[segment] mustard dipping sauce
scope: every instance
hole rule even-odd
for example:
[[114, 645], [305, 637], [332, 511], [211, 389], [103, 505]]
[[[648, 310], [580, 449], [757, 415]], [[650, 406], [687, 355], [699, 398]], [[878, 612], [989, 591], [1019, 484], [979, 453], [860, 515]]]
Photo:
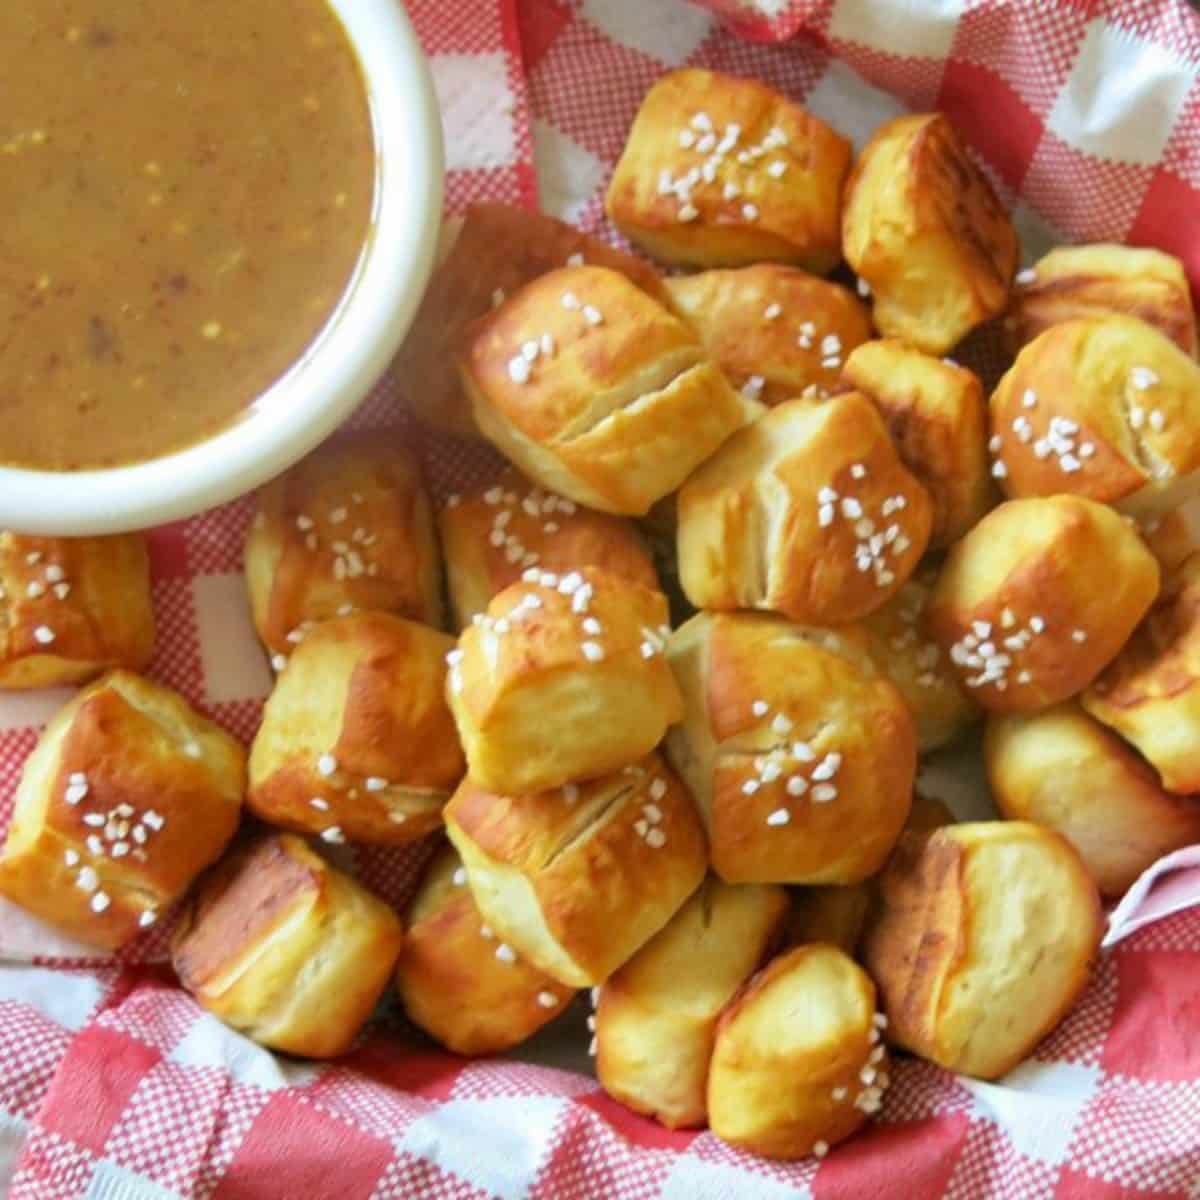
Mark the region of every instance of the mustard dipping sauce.
[[197, 442], [225, 427], [295, 362], [325, 324], [348, 285], [368, 237], [375, 186], [375, 149], [367, 91], [356, 56], [335, 13], [321, 0], [5, 0], [0, 12], [0, 464], [58, 470], [111, 466], [152, 458]]

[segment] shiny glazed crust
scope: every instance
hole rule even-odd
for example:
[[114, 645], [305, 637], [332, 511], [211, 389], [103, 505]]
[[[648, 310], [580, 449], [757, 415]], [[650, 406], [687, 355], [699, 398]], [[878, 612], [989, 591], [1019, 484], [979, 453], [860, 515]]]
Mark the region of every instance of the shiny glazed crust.
[[685, 697], [685, 716], [667, 735], [667, 753], [694, 793], [708, 829], [712, 869], [727, 882], [854, 883], [881, 868], [908, 815], [917, 760], [913, 721], [895, 685], [876, 672], [865, 651], [861, 631], [849, 629], [837, 634], [800, 627], [773, 615], [701, 613], [673, 633], [667, 654]]
[[1026, 822], [1000, 821], [953, 825], [926, 836], [905, 834], [880, 881], [881, 904], [863, 942], [863, 960], [880, 990], [881, 1006], [889, 1019], [889, 1040], [946, 1068], [984, 1079], [998, 1078], [1021, 1062], [1070, 1009], [1086, 984], [1104, 925], [1099, 893], [1073, 846], [1057, 833]]
[[788, 266], [759, 264], [735, 270], [713, 270], [664, 280], [674, 310], [689, 324], [731, 383], [745, 395], [770, 406], [799, 397], [820, 398], [836, 390], [844, 357], [872, 336], [868, 311], [849, 289]]
[[1059, 832], [1073, 844], [1104, 896], [1120, 897], [1139, 875], [1161, 856], [1200, 840], [1200, 800], [1166, 792], [1153, 768], [1120, 739], [1073, 702], [1030, 716], [992, 716], [988, 722], [983, 751], [990, 790], [1002, 814], [1010, 819], [1032, 821]]
[[1077, 320], [1050, 327], [1024, 348], [991, 397], [991, 431], [1003, 489], [1014, 498], [1073, 492], [1141, 517], [1163, 516], [1200, 492], [1200, 365], [1155, 329], [1131, 317], [1110, 315]]
[[457, 361], [469, 343], [474, 324], [515, 291], [548, 271], [580, 261], [617, 270], [657, 300], [666, 297], [660, 279], [649, 264], [546, 214], [507, 204], [480, 204], [468, 208], [446, 256], [436, 270], [395, 364], [408, 404], [423, 422], [442, 431], [465, 436], [480, 436], [457, 373]]
[[865, 343], [851, 354], [841, 375], [848, 388], [866, 394], [880, 411], [901, 460], [926, 489], [933, 504], [933, 525], [929, 545], [932, 550], [949, 546], [976, 524], [995, 501], [987, 449], [987, 410], [981, 384], [973, 372], [954, 363], [930, 356], [891, 339]]
[[466, 872], [452, 846], [447, 845], [431, 860], [406, 911], [407, 934], [396, 967], [395, 986], [409, 1019], [449, 1050], [468, 1056], [496, 1054], [520, 1044], [566, 1008], [575, 992], [559, 984], [501, 942], [480, 915], [466, 882]]
[[736, 394], [688, 328], [621, 274], [604, 268], [583, 266], [553, 270], [520, 290], [477, 325], [472, 343], [460, 362], [462, 377], [479, 429], [506, 457], [539, 484], [593, 509], [627, 515], [644, 515], [655, 501], [672, 491], [732, 433], [761, 412], [761, 406]]
[[874, 298], [873, 321], [885, 336], [899, 338], [925, 352], [939, 355], [948, 352], [974, 327], [1004, 311], [1018, 259], [1018, 236], [987, 180], [970, 159], [960, 135], [945, 115], [934, 113], [899, 117], [880, 127], [868, 141], [847, 183], [843, 216], [843, 249], [849, 265], [869, 284]]
[[926, 609], [926, 631], [947, 655], [972, 699], [985, 709], [998, 712], [1034, 712], [1080, 693], [1115, 656], [1154, 601], [1159, 585], [1159, 567], [1131, 525], [1110, 508], [1078, 496], [1062, 495], [1002, 503], [951, 549]]
[[330, 866], [294, 834], [277, 834], [258, 838], [226, 857], [202, 882], [182, 914], [173, 939], [173, 964], [181, 983], [205, 1009], [261, 1044], [289, 1054], [329, 1059], [345, 1052], [373, 1009], [390, 976], [404, 937], [399, 919], [388, 906], [348, 876]]
[[499, 796], [466, 779], [446, 809], [447, 833], [464, 860], [474, 898], [485, 920], [503, 941], [552, 977], [571, 987], [599, 985], [666, 924], [703, 879], [706, 863], [704, 835], [691, 798], [684, 786], [656, 755], [599, 779], [533, 795]]
[[1078, 318], [1115, 314], [1131, 316], [1153, 326], [1193, 358], [1197, 351], [1197, 334], [1190, 287], [1180, 259], [1158, 250], [1111, 244], [1056, 247], [1029, 269], [1018, 274], [1005, 327], [1013, 353], [1051, 326]]
[[248, 807], [266, 822], [302, 833], [320, 835], [326, 840], [398, 845], [417, 840], [441, 825], [441, 809], [465, 771], [465, 761], [445, 698], [446, 654], [455, 646], [452, 637], [387, 613], [358, 613], [321, 623], [297, 647], [268, 700], [250, 753]]
[[432, 511], [416, 461], [400, 440], [374, 432], [341, 437], [324, 445], [261, 490], [245, 549], [245, 569], [255, 627], [279, 669], [307, 630], [319, 622], [356, 609], [388, 612], [437, 627], [442, 624], [441, 567]]
[[661, 652], [667, 635], [667, 603], [661, 594], [591, 567], [558, 575], [529, 568], [529, 576], [491, 599], [486, 614], [462, 633], [448, 679], [448, 697], [473, 779], [481, 786], [512, 796], [610, 772], [649, 753], [682, 712], [678, 688]]
[[658, 260], [681, 266], [734, 267], [764, 261], [791, 263], [817, 273], [827, 273], [840, 260], [839, 229], [841, 190], [850, 164], [851, 144], [821, 121], [760, 82], [697, 69], [683, 69], [666, 74], [648, 91], [631, 129], [605, 198], [612, 223], [630, 240]]
[[819, 943], [799, 947], [777, 958], [755, 976], [725, 1010], [719, 1022], [708, 1082], [709, 1121], [713, 1132], [732, 1145], [769, 1158], [798, 1159], [814, 1153], [820, 1158], [833, 1145], [855, 1133], [878, 1106], [890, 1064], [875, 1019], [875, 988], [865, 972], [836, 947]]
[[1166, 577], [1161, 597], [1118, 656], [1081, 698], [1085, 709], [1133, 744], [1158, 772], [1164, 786], [1173, 792], [1187, 794], [1200, 791], [1200, 555], [1193, 555]]
[[142, 534], [71, 539], [27, 536], [0, 530], [0, 691], [79, 684], [109, 668], [142, 669], [151, 660], [156, 626], [151, 602], [149, 558]]
[[597, 999], [595, 1021], [597, 1078], [607, 1093], [634, 1111], [654, 1116], [659, 1122], [673, 1128], [704, 1125], [706, 1118], [706, 1085], [717, 1021], [723, 1008], [754, 971], [778, 937], [789, 910], [785, 889], [768, 885], [729, 886], [710, 876], [675, 916], [641, 950], [602, 985]]
[[682, 588], [695, 607], [722, 610], [757, 608], [781, 612], [800, 622], [831, 626], [856, 620], [887, 603], [915, 568], [929, 539], [933, 509], [927, 493], [900, 461], [876, 408], [861, 394], [845, 394], [823, 404], [794, 400], [771, 409], [762, 419], [731, 438], [681, 489], [678, 501], [678, 557]]
[[245, 756], [241, 746], [222, 729], [197, 714], [181, 697], [163, 686], [124, 671], [113, 671], [77, 694], [50, 722], [25, 764], [0, 865], [0, 893], [79, 940], [114, 949], [153, 924], [160, 913], [185, 891], [197, 874], [217, 858], [237, 828], [245, 784]]
[[492, 597], [521, 578], [523, 571], [533, 566], [561, 574], [581, 566], [593, 566], [651, 589], [659, 585], [650, 551], [634, 526], [625, 520], [578, 506], [575, 502], [542, 489], [508, 469], [498, 479], [451, 498], [439, 518], [452, 611], [457, 629], [465, 628], [476, 614], [483, 613]]

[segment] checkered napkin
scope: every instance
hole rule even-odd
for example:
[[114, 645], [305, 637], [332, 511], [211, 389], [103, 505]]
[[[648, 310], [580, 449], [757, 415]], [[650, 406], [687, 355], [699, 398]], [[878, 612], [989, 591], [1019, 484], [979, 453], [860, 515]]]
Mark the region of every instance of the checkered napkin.
[[[583, 1012], [570, 1012], [509, 1060], [466, 1061], [439, 1053], [385, 1013], [348, 1057], [335, 1064], [300, 1064], [273, 1057], [198, 1010], [162, 965], [165, 931], [155, 931], [113, 959], [64, 941], [9, 906], [0, 912], [0, 1162], [9, 1161], [11, 1197], [152, 1200], [196, 1196], [355, 1200], [370, 1197], [614, 1200], [839, 1200], [862, 1196], [1060, 1198], [1181, 1197], [1200, 1195], [1200, 912], [1200, 851], [1181, 851], [1146, 877], [1113, 915], [1108, 949], [1082, 1002], [1025, 1066], [994, 1086], [956, 1078], [918, 1061], [899, 1062], [878, 1124], [819, 1163], [771, 1164], [733, 1152], [708, 1133], [666, 1131], [608, 1101], [585, 1070]], [[1181, 256], [1200, 281], [1200, 30], [1188, 9], [1170, 0], [706, 0], [709, 11], [674, 0], [409, 0], [408, 7], [431, 59], [447, 130], [450, 210], [481, 199], [534, 203], [604, 234], [601, 190], [641, 97], [663, 69], [689, 63], [755, 76], [777, 85], [857, 139], [904, 107], [946, 109], [968, 136], [1017, 221], [1030, 258], [1059, 240], [1113, 239], [1161, 246]], [[243, 501], [151, 535], [160, 648], [152, 672], [248, 740], [271, 679], [250, 627], [239, 564], [248, 506]], [[405, 415], [399, 382], [387, 379], [354, 419], [357, 426], [401, 428], [417, 443], [439, 494], [478, 477], [485, 460], [469, 446], [424, 435]], [[0, 697], [0, 825], [7, 821], [19, 768], [44, 720], [66, 696]], [[366, 883], [398, 902], [412, 885], [420, 855], [339, 848]], [[923, 784], [953, 783], [951, 801], [969, 813], [985, 803], [954, 764], [937, 763]]]

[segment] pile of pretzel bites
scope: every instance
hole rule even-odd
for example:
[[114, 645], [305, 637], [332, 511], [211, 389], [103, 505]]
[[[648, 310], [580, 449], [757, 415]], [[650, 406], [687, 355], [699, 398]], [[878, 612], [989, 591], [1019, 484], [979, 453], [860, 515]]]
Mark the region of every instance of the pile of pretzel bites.
[[[1117, 896], [1160, 855], [1200, 838], [1200, 565], [1182, 508], [1200, 487], [1200, 375], [1189, 289], [1179, 262], [1153, 249], [1062, 247], [1023, 271], [1013, 226], [952, 124], [939, 113], [901, 117], [878, 129], [857, 159], [838, 132], [759, 82], [686, 69], [664, 76], [646, 96], [606, 195], [610, 220], [656, 266], [547, 217], [493, 205], [471, 210], [438, 269], [396, 367], [421, 419], [438, 430], [486, 440], [509, 461], [503, 472], [434, 509], [413, 456], [392, 438], [360, 434], [334, 440], [260, 491], [244, 562], [255, 625], [278, 677], [249, 752], [167, 689], [140, 676], [153, 640], [146, 553], [139, 539], [0, 538], [0, 687], [90, 682], [50, 724], [26, 765], [0, 870], [0, 892], [78, 938], [111, 948], [129, 941], [186, 894], [172, 943], [178, 979], [207, 1009], [268, 1047], [316, 1058], [345, 1052], [390, 982], [412, 1021], [449, 1050], [473, 1056], [511, 1050], [591, 988], [597, 1077], [611, 1096], [671, 1126], [708, 1126], [729, 1143], [772, 1158], [822, 1156], [879, 1110], [896, 1050], [987, 1080], [1019, 1064], [1080, 995], [1102, 935], [1101, 896]], [[1003, 820], [964, 823], [913, 789], [919, 760], [983, 721], [986, 775]], [[446, 831], [406, 911], [399, 914], [320, 854], [323, 844], [405, 845]], [[975, 373], [946, 356], [978, 325], [1000, 320], [1015, 360], [989, 399]], [[824, 278], [846, 261], [852, 287]]]

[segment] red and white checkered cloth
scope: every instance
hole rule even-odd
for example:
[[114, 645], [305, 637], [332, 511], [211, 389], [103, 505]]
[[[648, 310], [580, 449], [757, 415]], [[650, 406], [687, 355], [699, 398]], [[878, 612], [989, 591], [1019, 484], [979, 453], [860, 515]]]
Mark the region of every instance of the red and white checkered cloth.
[[[198, 1010], [162, 965], [162, 930], [107, 961], [62, 941], [9, 907], [0, 911], [0, 1157], [11, 1160], [10, 1196], [20, 1199], [162, 1200], [196, 1196], [355, 1200], [370, 1197], [572, 1200], [771, 1200], [870, 1196], [1064, 1198], [1200, 1196], [1200, 908], [1176, 912], [1106, 951], [1084, 1001], [1025, 1066], [996, 1086], [963, 1080], [916, 1061], [900, 1062], [878, 1124], [822, 1161], [777, 1166], [733, 1152], [707, 1133], [670, 1133], [608, 1101], [589, 1076], [534, 1063], [563, 1062], [563, 1043], [584, 1044], [582, 1013], [572, 1012], [510, 1060], [469, 1062], [435, 1052], [396, 1022], [381, 1020], [348, 1058], [332, 1065], [289, 1064], [261, 1050]], [[1200, 27], [1182, 3], [1158, 0], [706, 0], [736, 27], [680, 0], [410, 0], [408, 7], [431, 57], [447, 127], [450, 209], [483, 199], [533, 203], [539, 184], [543, 207], [604, 233], [601, 192], [641, 96], [661, 71], [687, 62], [757, 76], [777, 85], [857, 139], [902, 107], [944, 108], [965, 131], [1015, 215], [1030, 257], [1057, 240], [1108, 239], [1158, 245], [1181, 256], [1200, 283]], [[151, 671], [248, 739], [270, 676], [251, 632], [239, 569], [247, 506], [241, 502], [152, 535], [161, 647]], [[425, 437], [406, 419], [396, 384], [385, 380], [354, 422], [405, 428], [422, 449], [439, 491], [459, 486], [480, 464], [464, 446]], [[0, 825], [7, 821], [20, 764], [62, 696], [0, 697]], [[413, 855], [368, 851], [353, 856], [368, 884], [400, 900], [417, 869]], [[1178, 873], [1157, 892], [1162, 913], [1198, 895]]]

